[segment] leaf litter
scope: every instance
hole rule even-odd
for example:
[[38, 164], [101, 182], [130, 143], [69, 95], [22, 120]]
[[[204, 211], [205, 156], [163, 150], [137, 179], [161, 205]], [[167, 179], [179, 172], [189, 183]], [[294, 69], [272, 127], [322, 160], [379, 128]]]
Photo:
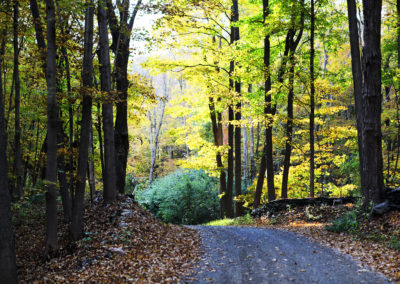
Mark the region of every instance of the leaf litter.
[[18, 274], [20, 283], [165, 283], [177, 282], [185, 276], [201, 254], [199, 247], [200, 241], [196, 231], [182, 226], [165, 224], [158, 220], [151, 214], [140, 207], [137, 203], [127, 196], [121, 196], [117, 201], [109, 205], [105, 205], [99, 200], [93, 204], [86, 204], [84, 220], [84, 237], [79, 242], [71, 243], [68, 239], [68, 226], [60, 221], [59, 226], [59, 250], [48, 262], [43, 259], [45, 228], [44, 205], [34, 209], [38, 212], [31, 217], [16, 221], [15, 231]]

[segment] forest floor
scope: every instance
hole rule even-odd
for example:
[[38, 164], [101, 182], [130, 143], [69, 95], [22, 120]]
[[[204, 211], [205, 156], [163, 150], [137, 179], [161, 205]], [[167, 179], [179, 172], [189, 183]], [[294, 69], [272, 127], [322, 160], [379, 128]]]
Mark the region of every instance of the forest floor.
[[[106, 206], [99, 200], [86, 206], [85, 217], [84, 238], [72, 245], [68, 240], [68, 228], [63, 222], [59, 222], [59, 252], [46, 262], [43, 258], [45, 229], [44, 204], [43, 200], [37, 204], [29, 203], [29, 208], [25, 205], [14, 211], [14, 222], [19, 283], [151, 283], [160, 283], [177, 282], [200, 257], [199, 240], [196, 231], [180, 226], [168, 225], [159, 221], [128, 197], [124, 196], [111, 205]], [[28, 216], [26, 212], [31, 213], [33, 209], [34, 214]]]
[[400, 283], [400, 211], [393, 211], [381, 217], [376, 217], [371, 219], [365, 218], [358, 222], [357, 229], [346, 232], [337, 233], [328, 231], [325, 226], [330, 224], [339, 217], [346, 213], [355, 209], [355, 204], [347, 204], [349, 205], [329, 206], [312, 206], [295, 208], [282, 212], [277, 217], [255, 219], [250, 226], [273, 228], [295, 232], [297, 234], [314, 240], [325, 246], [336, 249], [345, 254], [351, 255], [355, 260], [380, 272], [387, 276], [391, 280]]

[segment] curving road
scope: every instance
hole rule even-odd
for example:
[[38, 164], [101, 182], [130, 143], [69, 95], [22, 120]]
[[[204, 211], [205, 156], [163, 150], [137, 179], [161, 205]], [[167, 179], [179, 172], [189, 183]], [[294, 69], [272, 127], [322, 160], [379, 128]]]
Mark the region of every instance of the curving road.
[[197, 229], [202, 239], [202, 244], [205, 254], [198, 264], [191, 276], [183, 281], [187, 283], [298, 283], [344, 284], [361, 283], [391, 283], [382, 275], [361, 267], [348, 256], [344, 255], [290, 232], [263, 228], [233, 227], [191, 226], [191, 228]]

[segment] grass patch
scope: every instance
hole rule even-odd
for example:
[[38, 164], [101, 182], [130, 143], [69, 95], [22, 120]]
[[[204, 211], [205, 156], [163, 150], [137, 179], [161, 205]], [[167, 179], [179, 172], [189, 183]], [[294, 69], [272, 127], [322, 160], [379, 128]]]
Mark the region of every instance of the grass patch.
[[233, 219], [227, 218], [215, 220], [209, 222], [204, 224], [204, 225], [211, 226], [232, 226], [249, 225], [254, 224], [254, 220], [250, 215], [249, 213], [245, 215], [237, 218], [231, 218]]

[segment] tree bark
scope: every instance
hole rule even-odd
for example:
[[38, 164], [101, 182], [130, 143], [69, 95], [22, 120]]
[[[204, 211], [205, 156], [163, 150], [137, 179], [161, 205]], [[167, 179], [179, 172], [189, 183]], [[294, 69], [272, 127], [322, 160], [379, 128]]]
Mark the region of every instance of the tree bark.
[[[210, 96], [209, 99], [209, 104], [210, 116], [212, 124], [213, 135], [214, 139], [214, 146], [218, 147], [222, 146], [223, 137], [222, 126], [220, 118], [217, 120], [218, 115], [216, 113], [215, 107], [214, 98]], [[223, 166], [221, 153], [217, 152], [216, 156], [216, 160], [217, 166], [220, 170], [219, 185], [219, 194], [223, 196], [220, 199], [220, 217], [223, 218], [226, 216], [226, 175], [225, 170]]]
[[311, 0], [311, 20], [310, 43], [310, 79], [311, 83], [310, 90], [310, 122], [309, 126], [310, 134], [310, 197], [314, 198], [314, 189], [315, 183], [314, 185], [315, 174], [314, 170], [315, 166], [314, 147], [314, 129], [315, 125], [314, 121], [315, 113], [315, 94], [314, 71], [314, 62], [315, 50], [314, 46], [315, 20], [315, 15], [314, 0]]
[[14, 0], [14, 5], [13, 28], [14, 62], [14, 72], [13, 72], [15, 88], [15, 97], [14, 95], [15, 103], [15, 126], [14, 145], [15, 149], [14, 166], [13, 168], [14, 172], [15, 179], [13, 183], [13, 194], [16, 199], [18, 199], [23, 196], [22, 179], [22, 173], [21, 162], [22, 156], [21, 145], [20, 136], [21, 138], [20, 115], [20, 87], [19, 64], [19, 50], [20, 50], [18, 42], [19, 8], [19, 4], [18, 0]]
[[362, 54], [363, 90], [363, 103], [362, 122], [363, 132], [362, 130], [363, 171], [365, 179], [364, 202], [368, 204], [370, 200], [375, 204], [381, 203], [384, 199], [383, 163], [382, 152], [381, 113], [382, 109], [381, 105], [382, 101], [381, 88], [381, 50], [380, 46], [381, 34], [381, 20], [382, 0], [363, 0], [364, 27], [364, 34], [363, 32], [364, 44]]
[[[116, 174], [115, 151], [113, 119], [113, 103], [109, 101], [105, 101], [102, 105], [104, 140], [104, 153], [105, 163], [103, 175], [103, 181], [104, 185], [103, 196], [105, 202], [111, 202], [115, 200], [117, 192], [116, 191]], [[100, 65], [100, 71], [101, 91], [107, 93], [111, 92], [111, 77], [110, 60], [107, 21], [107, 12], [105, 8], [104, 1], [99, 1], [98, 8], [99, 41], [100, 48], [98, 53]]]
[[86, 180], [86, 176], [88, 168], [88, 153], [90, 136], [92, 124], [92, 117], [91, 113], [92, 105], [92, 99], [89, 93], [91, 88], [93, 87], [93, 62], [92, 58], [93, 40], [93, 26], [94, 8], [93, 3], [89, 1], [86, 8], [85, 15], [84, 51], [83, 62], [83, 70], [82, 74], [84, 91], [82, 105], [82, 120], [80, 138], [78, 163], [77, 178], [75, 188], [75, 193], [73, 201], [73, 209], [72, 220], [70, 228], [70, 233], [72, 240], [76, 241], [82, 237], [83, 229], [84, 199]]
[[130, 38], [131, 32], [136, 15], [141, 5], [141, 0], [138, 1], [129, 19], [129, 0], [125, 0], [123, 6], [119, 24], [115, 12], [111, 0], [107, 0], [108, 18], [109, 27], [112, 33], [113, 45], [110, 47], [115, 55], [115, 60], [113, 72], [113, 78], [116, 83], [117, 90], [119, 94], [116, 106], [115, 133], [114, 131], [115, 141], [116, 165], [116, 185], [119, 192], [124, 194], [125, 190], [125, 185], [127, 160], [129, 149], [129, 142], [127, 116], [127, 96], [129, 84], [127, 71], [130, 52]]
[[58, 121], [56, 76], [57, 72], [56, 63], [56, 27], [55, 8], [53, 0], [46, 0], [47, 24], [47, 70], [46, 74], [47, 88], [47, 121], [47, 131], [48, 129], [47, 142], [46, 185], [47, 190], [46, 197], [46, 215], [47, 219], [46, 242], [44, 255], [47, 258], [51, 252], [56, 251], [58, 247], [57, 240], [57, 195], [56, 191], [57, 175], [57, 133]]
[[362, 133], [363, 129], [362, 124], [363, 101], [362, 94], [362, 85], [363, 83], [360, 51], [359, 36], [357, 20], [356, 0], [347, 0], [348, 9], [349, 29], [350, 38], [351, 54], [351, 58], [353, 81], [354, 96], [356, 113], [357, 136], [358, 140], [359, 164], [361, 184], [362, 191], [365, 189], [365, 180], [363, 172], [363, 167], [364, 159], [363, 161], [362, 138]]
[[[294, 76], [295, 60], [294, 56], [298, 45], [302, 37], [304, 25], [304, 11], [301, 12], [301, 21], [298, 34], [295, 39], [296, 29], [293, 25], [288, 33], [289, 49], [289, 69], [288, 96], [287, 111], [286, 136], [285, 149], [284, 166], [282, 178], [281, 194], [281, 198], [287, 198], [288, 183], [290, 164], [292, 145], [291, 146], [293, 135], [293, 121], [294, 117], [293, 113], [294, 91]], [[303, 9], [304, 3], [302, 0], [301, 4]], [[294, 23], [294, 18], [292, 18], [292, 19]]]
[[[259, 172], [253, 206], [256, 209], [260, 204], [262, 194], [262, 190], [266, 171], [267, 173], [268, 201], [275, 200], [274, 172], [273, 167], [273, 147], [272, 132], [274, 111], [272, 105], [272, 98], [270, 93], [271, 87], [270, 60], [270, 38], [267, 34], [264, 39], [264, 57], [265, 79], [264, 84], [265, 88], [264, 99], [265, 104], [264, 109], [264, 116], [266, 125], [265, 136], [264, 149], [260, 164]], [[263, 0], [263, 12], [264, 24], [269, 14], [269, 0]]]
[[14, 237], [12, 227], [10, 204], [11, 200], [8, 185], [8, 169], [6, 151], [7, 145], [5, 129], [4, 112], [4, 100], [2, 71], [2, 62], [4, 55], [4, 46], [3, 43], [0, 53], [0, 232], [1, 230], [0, 239], [0, 278], [3, 283], [17, 283], [17, 273], [16, 260], [14, 246]]

